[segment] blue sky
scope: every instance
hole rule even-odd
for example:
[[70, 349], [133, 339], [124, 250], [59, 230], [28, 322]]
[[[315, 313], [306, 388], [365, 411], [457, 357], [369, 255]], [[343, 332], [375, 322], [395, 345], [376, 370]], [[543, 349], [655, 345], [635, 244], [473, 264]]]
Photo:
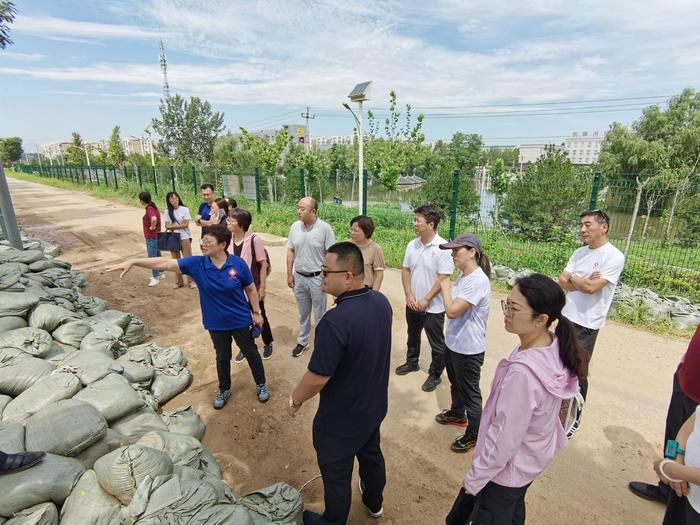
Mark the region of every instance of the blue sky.
[[700, 3], [695, 0], [651, 1], [529, 0], [525, 2], [452, 0], [429, 2], [384, 0], [270, 1], [247, 2], [210, 0], [15, 1], [19, 13], [11, 31], [15, 44], [0, 52], [0, 136], [23, 136], [26, 151], [34, 151], [34, 144], [68, 138], [74, 130], [90, 141], [108, 137], [113, 125], [121, 125], [122, 136], [139, 135], [157, 113], [163, 85], [158, 62], [158, 39], [165, 43], [171, 92], [208, 99], [216, 110], [224, 112], [228, 129], [260, 129], [301, 121], [299, 114], [309, 105], [317, 118], [311, 122], [311, 135], [352, 134], [354, 120], [341, 106], [355, 83], [373, 79], [373, 99], [365, 105], [380, 112], [388, 106], [388, 91], [395, 90], [402, 105], [408, 102], [426, 114], [424, 129], [428, 140], [447, 139], [456, 131], [480, 133], [490, 143], [558, 142], [572, 131], [604, 131], [613, 120], [631, 124], [648, 104], [661, 103], [687, 86], [696, 87], [700, 74], [700, 34], [695, 27], [700, 19]]

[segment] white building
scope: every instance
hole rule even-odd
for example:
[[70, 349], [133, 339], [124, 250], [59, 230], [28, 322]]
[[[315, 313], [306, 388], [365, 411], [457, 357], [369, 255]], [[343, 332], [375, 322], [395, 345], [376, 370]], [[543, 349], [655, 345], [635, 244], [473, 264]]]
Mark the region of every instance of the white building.
[[574, 131], [571, 136], [565, 139], [563, 147], [572, 163], [576, 165], [591, 165], [598, 161], [599, 156], [602, 143], [607, 133], [607, 131], [601, 135], [596, 131], [591, 134], [585, 131], [580, 133]]
[[519, 162], [520, 166], [535, 163], [540, 156], [544, 155], [546, 147], [550, 144], [521, 144], [519, 147]]
[[355, 135], [335, 135], [337, 136], [315, 137], [310, 139], [310, 145], [315, 148], [322, 150], [326, 150], [330, 149], [334, 145], [345, 145], [352, 146], [355, 138]]

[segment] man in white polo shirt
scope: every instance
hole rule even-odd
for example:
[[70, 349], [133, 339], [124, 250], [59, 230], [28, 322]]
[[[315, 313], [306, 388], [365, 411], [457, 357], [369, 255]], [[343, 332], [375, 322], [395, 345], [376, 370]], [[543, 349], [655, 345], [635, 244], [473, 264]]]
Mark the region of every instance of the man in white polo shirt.
[[451, 254], [447, 251], [439, 249], [439, 245], [447, 242], [436, 231], [441, 218], [440, 210], [435, 205], [423, 205], [414, 210], [414, 230], [418, 237], [407, 245], [402, 270], [402, 282], [406, 298], [406, 317], [408, 337], [406, 362], [395, 369], [398, 375], [404, 375], [419, 370], [421, 335], [424, 328], [431, 348], [432, 356], [428, 377], [422, 386], [423, 390], [427, 392], [433, 391], [441, 381], [441, 375], [445, 367], [444, 306], [441, 290], [441, 280], [450, 278], [454, 268]]
[[[559, 284], [567, 293], [566, 304], [562, 312], [564, 316], [574, 323], [577, 335], [587, 350], [590, 361], [599, 329], [603, 327], [612, 302], [614, 291], [624, 267], [625, 259], [621, 251], [608, 241], [609, 216], [601, 210], [592, 210], [581, 213], [579, 222], [581, 239], [587, 245], [578, 249], [574, 252], [564, 270], [559, 277]], [[586, 397], [588, 384], [585, 378], [580, 380], [582, 397]]]
[[297, 345], [292, 351], [292, 357], [299, 357], [308, 347], [308, 342], [311, 332], [311, 313], [313, 309], [316, 326], [324, 314], [327, 306], [326, 294], [321, 290], [321, 269], [327, 249], [335, 243], [335, 237], [332, 226], [317, 217], [317, 204], [314, 198], [306, 197], [299, 200], [297, 208], [298, 221], [294, 222], [290, 229], [287, 244], [287, 282], [289, 287], [293, 289], [298, 307], [300, 319], [300, 328]]

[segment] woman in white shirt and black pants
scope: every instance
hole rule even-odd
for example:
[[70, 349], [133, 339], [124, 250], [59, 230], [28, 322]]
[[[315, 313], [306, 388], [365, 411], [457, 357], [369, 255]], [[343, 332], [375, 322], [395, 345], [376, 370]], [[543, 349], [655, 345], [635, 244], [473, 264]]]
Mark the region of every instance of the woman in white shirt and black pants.
[[491, 297], [490, 279], [490, 264], [487, 257], [482, 253], [480, 240], [472, 234], [466, 233], [457, 237], [454, 241], [439, 245], [442, 250], [451, 249], [454, 264], [462, 272], [453, 286], [447, 278], [441, 282], [446, 315], [448, 319], [445, 336], [445, 341], [447, 348], [445, 355], [446, 370], [451, 384], [451, 407], [438, 414], [435, 419], [438, 423], [466, 427], [465, 433], [457, 437], [450, 447], [454, 452], [465, 453], [475, 446], [478, 434], [482, 410], [482, 399], [479, 381], [486, 348], [486, 325], [488, 317]]

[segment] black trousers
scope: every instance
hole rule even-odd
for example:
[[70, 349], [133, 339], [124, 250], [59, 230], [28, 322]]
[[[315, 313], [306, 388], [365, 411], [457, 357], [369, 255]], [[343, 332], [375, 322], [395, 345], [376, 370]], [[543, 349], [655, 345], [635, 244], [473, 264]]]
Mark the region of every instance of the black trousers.
[[261, 313], [263, 320], [263, 324], [261, 328], [261, 337], [264, 345], [270, 344], [274, 341], [273, 336], [271, 330], [270, 324], [267, 317], [263, 300], [260, 300], [259, 302]]
[[446, 525], [524, 525], [526, 516], [525, 503], [525, 494], [531, 483], [523, 487], [515, 488], [499, 485], [490, 481], [477, 495], [468, 495], [462, 487], [446, 520]]
[[[667, 414], [664, 441], [664, 446], [669, 439], [675, 439], [679, 430], [683, 424], [695, 411], [697, 404], [682, 392], [676, 371], [673, 377], [673, 390]], [[696, 517], [696, 521], [688, 521], [687, 516], [687, 512], [694, 512], [692, 508], [685, 497], [681, 498], [677, 496], [673, 490], [669, 490], [669, 498], [666, 511], [664, 518], [663, 525], [688, 524], [700, 524], [700, 517], [695, 513]]]
[[466, 413], [468, 420], [468, 425], [465, 435], [467, 439], [476, 439], [478, 435], [480, 420], [482, 412], [482, 397], [480, 389], [480, 375], [485, 353], [470, 355], [460, 354], [452, 351], [448, 348], [445, 354], [445, 362], [448, 377], [450, 381], [451, 407], [451, 412], [462, 414]]
[[385, 462], [380, 447], [380, 427], [376, 428], [353, 438], [341, 438], [330, 434], [318, 425], [314, 424], [313, 431], [313, 444], [316, 451], [319, 468], [323, 478], [325, 510], [322, 515], [308, 511], [304, 511], [304, 525], [345, 525], [349, 514], [352, 496], [351, 482], [355, 456], [358, 460], [360, 477], [364, 484], [363, 504], [375, 511], [382, 507], [383, 499], [383, 491], [386, 484]]
[[431, 348], [432, 358], [428, 373], [439, 377], [445, 369], [445, 358], [446, 348], [443, 329], [444, 325], [444, 312], [438, 313], [434, 313], [418, 312], [406, 307], [406, 317], [408, 338], [407, 343], [407, 355], [406, 362], [412, 364], [418, 364], [420, 354], [421, 338], [421, 333], [424, 328]]
[[[592, 356], [598, 333], [597, 328], [596, 330], [584, 327], [575, 323], [573, 323], [577, 336], [585, 348], [588, 354], [589, 364]], [[587, 394], [588, 386], [588, 382], [587, 378], [579, 378], [579, 382], [582, 396], [585, 401]]]
[[230, 373], [232, 353], [232, 338], [246, 358], [256, 384], [265, 384], [265, 374], [262, 359], [259, 353], [250, 327], [245, 327], [236, 330], [220, 331], [209, 330], [209, 333], [213, 343], [216, 353], [216, 365], [220, 391], [230, 390], [231, 386], [231, 373]]

